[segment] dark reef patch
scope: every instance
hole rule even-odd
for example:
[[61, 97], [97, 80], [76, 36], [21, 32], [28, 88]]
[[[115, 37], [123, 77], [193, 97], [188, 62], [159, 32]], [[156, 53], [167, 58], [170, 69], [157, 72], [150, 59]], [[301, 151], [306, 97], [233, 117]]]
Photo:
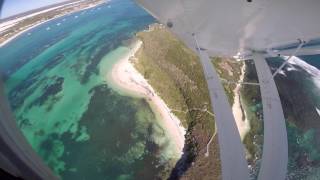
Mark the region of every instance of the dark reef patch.
[[37, 56], [51, 47], [55, 44], [67, 37], [70, 34], [68, 33], [62, 33], [60, 36], [54, 37], [49, 40], [51, 41], [46, 41], [38, 42], [34, 47], [30, 47], [27, 49], [23, 49], [22, 47], [21, 51], [28, 51], [28, 54], [27, 52], [23, 53], [16, 53], [14, 59], [12, 59], [12, 63], [10, 63], [10, 65], [3, 67], [6, 69], [2, 69], [0, 66], [0, 72], [2, 72], [3, 70], [4, 80], [6, 80], [13, 74], [22, 67], [26, 64], [30, 62], [30, 60], [31, 60], [37, 57]]
[[[90, 57], [88, 57], [88, 61], [86, 66], [85, 71], [81, 79], [81, 83], [84, 84], [89, 80], [90, 76], [94, 74], [98, 74], [98, 69], [97, 67], [100, 62], [105, 55], [109, 52], [120, 46], [122, 41], [126, 40], [130, 38], [130, 34], [124, 32], [128, 31], [125, 29], [127, 28], [123, 28], [121, 29], [115, 33], [111, 33], [111, 32], [106, 34], [105, 38], [99, 40], [99, 44], [103, 44], [104, 45], [99, 48], [100, 49], [92, 48], [88, 50], [92, 52]], [[112, 22], [112, 26], [116, 29], [118, 24], [118, 26], [121, 24], [113, 23]]]
[[[34, 106], [40, 106], [44, 104], [48, 99], [50, 97], [52, 97], [59, 93], [63, 88], [64, 78], [62, 77], [54, 77], [54, 82], [51, 84], [45, 86], [42, 91], [43, 92], [41, 96], [40, 96], [31, 103], [30, 102], [29, 108], [33, 107]], [[54, 102], [56, 102], [55, 100]]]
[[[63, 154], [62, 159], [66, 163], [66, 170], [61, 174], [65, 179], [74, 178], [107, 177], [107, 179], [116, 179], [121, 175], [128, 175], [136, 179], [143, 177], [146, 179], [157, 179], [161, 171], [166, 166], [159, 164], [159, 160], [156, 155], [160, 152], [161, 147], [154, 142], [149, 138], [153, 132], [152, 123], [154, 116], [149, 108], [150, 115], [146, 115], [147, 120], [142, 123], [147, 123], [147, 132], [143, 131], [137, 130], [139, 121], [141, 117], [138, 112], [137, 105], [140, 106], [146, 105], [145, 100], [132, 98], [121, 96], [106, 85], [99, 85], [90, 90], [92, 94], [88, 108], [81, 118], [79, 123], [79, 127], [85, 127], [91, 140], [78, 142], [74, 140], [81, 134], [77, 133], [76, 135], [69, 133], [64, 133], [61, 138], [65, 147], [66, 153]], [[139, 147], [139, 144], [145, 144], [143, 149], [137, 149], [133, 147]], [[69, 170], [77, 166], [76, 172]], [[93, 166], [98, 160], [99, 166]], [[71, 157], [68, 152], [73, 152]], [[82, 156], [88, 154], [93, 156]]]
[[65, 56], [62, 54], [58, 54], [58, 55], [49, 60], [40, 68], [32, 72], [26, 77], [18, 77], [24, 79], [16, 79], [21, 82], [10, 91], [8, 96], [10, 101], [11, 107], [11, 108], [15, 110], [19, 108], [24, 102], [27, 97], [31, 96], [34, 92], [39, 86], [41, 84], [46, 83], [48, 80], [47, 76], [39, 80], [40, 76], [41, 78], [45, 72], [53, 68], [59, 64], [64, 60]]

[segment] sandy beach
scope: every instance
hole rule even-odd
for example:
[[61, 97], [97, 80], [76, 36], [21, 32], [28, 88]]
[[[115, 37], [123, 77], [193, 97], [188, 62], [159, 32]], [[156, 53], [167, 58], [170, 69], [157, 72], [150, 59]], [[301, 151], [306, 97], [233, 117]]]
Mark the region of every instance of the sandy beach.
[[[249, 131], [250, 129], [250, 123], [246, 117], [245, 111], [242, 111], [241, 105], [241, 101], [240, 92], [241, 84], [237, 84], [236, 88], [234, 90], [234, 103], [232, 107], [232, 109], [236, 122], [241, 139], [242, 140]], [[239, 82], [242, 82], [244, 78], [245, 70], [245, 65], [243, 64], [241, 68], [241, 74]]]
[[107, 75], [109, 80], [113, 81], [116, 85], [122, 88], [128, 90], [129, 94], [134, 95], [145, 98], [150, 104], [155, 113], [158, 115], [161, 120], [161, 123], [168, 133], [170, 137], [176, 145], [178, 152], [182, 154], [185, 139], [184, 137], [186, 129], [181, 125], [180, 121], [171, 111], [165, 103], [157, 94], [153, 88], [149, 85], [147, 81], [134, 67], [131, 61], [135, 59], [134, 54], [138, 51], [142, 44], [142, 41], [137, 41], [131, 48], [130, 52], [121, 59], [112, 67], [112, 71]]

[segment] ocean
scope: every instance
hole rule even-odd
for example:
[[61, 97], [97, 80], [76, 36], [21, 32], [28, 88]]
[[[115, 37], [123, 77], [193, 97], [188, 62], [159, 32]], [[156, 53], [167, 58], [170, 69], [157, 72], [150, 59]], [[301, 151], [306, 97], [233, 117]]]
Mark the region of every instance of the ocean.
[[[152, 109], [144, 99], [120, 95], [107, 80], [106, 76], [114, 63], [130, 50], [127, 45], [137, 32], [146, 29], [148, 25], [155, 22], [153, 18], [130, 0], [113, 0], [108, 4], [71, 14], [45, 23], [23, 34], [0, 49], [0, 72], [5, 82], [6, 92], [17, 121], [18, 126], [34, 149], [57, 175], [63, 179], [111, 179], [156, 179], [164, 174], [169, 173], [176, 160], [174, 156], [169, 153], [171, 141]], [[286, 66], [275, 80], [277, 84], [287, 120], [287, 126], [289, 150], [288, 179], [318, 179], [320, 170], [320, 95], [320, 55], [297, 57], [294, 62]], [[268, 63], [274, 71], [282, 62], [274, 59]]]
[[155, 179], [167, 172], [177, 159], [166, 152], [170, 144], [170, 140], [146, 100], [134, 97], [122, 96], [115, 90], [110, 87], [106, 77], [113, 64], [125, 54], [129, 52], [128, 41], [134, 37], [136, 33], [147, 28], [149, 24], [154, 23], [154, 19], [132, 1], [128, 0], [114, 0], [109, 3], [90, 9], [67, 15], [40, 25], [21, 35], [0, 49], [0, 71], [5, 83], [5, 89], [19, 127], [33, 148], [56, 174], [63, 179], [142, 179]]
[[[320, 60], [320, 55], [308, 56], [292, 57], [289, 62], [280, 72], [275, 78], [286, 120], [286, 125], [288, 140], [288, 166], [287, 179], [291, 180], [300, 179], [319, 179], [320, 175], [320, 110]], [[270, 58], [268, 62], [273, 72], [280, 66], [284, 59], [274, 58]]]

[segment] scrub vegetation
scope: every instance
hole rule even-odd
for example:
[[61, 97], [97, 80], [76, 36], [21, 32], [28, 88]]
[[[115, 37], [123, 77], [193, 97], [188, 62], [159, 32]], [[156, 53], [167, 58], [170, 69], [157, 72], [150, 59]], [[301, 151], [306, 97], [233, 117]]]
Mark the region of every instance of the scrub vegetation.
[[[260, 91], [259, 86], [251, 85], [241, 85], [239, 91], [235, 93], [240, 95], [240, 99], [242, 113], [245, 113], [242, 120], [248, 119], [250, 125], [250, 129], [243, 139], [243, 143], [246, 149], [247, 155], [248, 164], [251, 165], [250, 172], [251, 170], [251, 175], [256, 176], [259, 168], [256, 164], [257, 160], [261, 159], [261, 155], [263, 132], [262, 109]], [[229, 103], [232, 105], [234, 104], [235, 92], [234, 91], [237, 85], [234, 82], [244, 81], [242, 82], [251, 82], [258, 83], [258, 80], [254, 65], [252, 61], [238, 62], [233, 59], [215, 57], [213, 59], [213, 63], [219, 75], [222, 79], [226, 80], [223, 84], [226, 93], [229, 99]], [[244, 64], [245, 70], [243, 80], [240, 79], [241, 73], [241, 68]], [[225, 83], [227, 81], [230, 83]]]
[[[144, 31], [137, 34], [138, 38], [143, 41], [143, 45], [136, 55], [137, 57], [134, 62], [135, 66], [144, 76], [153, 87], [164, 100], [176, 116], [181, 120], [183, 125], [187, 128], [186, 139], [183, 157], [180, 160], [171, 174], [171, 178], [181, 177], [183, 179], [198, 179], [201, 175], [201, 179], [217, 179], [221, 178], [221, 171], [219, 153], [219, 148], [217, 136], [215, 136], [214, 140], [210, 145], [210, 156], [205, 158], [206, 146], [215, 130], [214, 118], [207, 112], [211, 112], [209, 97], [207, 87], [199, 60], [196, 54], [188, 48], [164, 27], [161, 25], [156, 24], [151, 26], [148, 31]], [[261, 143], [262, 136], [254, 136], [262, 134], [262, 123], [257, 120], [261, 118], [261, 100], [258, 86], [241, 86], [239, 93], [241, 94], [243, 109], [246, 113], [247, 117], [250, 122], [250, 130], [243, 140], [248, 153], [249, 164], [254, 165], [255, 161], [259, 157], [261, 146], [257, 146], [254, 142]], [[240, 79], [242, 63], [229, 58], [219, 57], [213, 57], [212, 62], [221, 78], [231, 82], [238, 82]], [[230, 105], [233, 105], [235, 96], [234, 91], [236, 87], [236, 83], [223, 83]], [[244, 81], [257, 82], [256, 75], [252, 66], [249, 71], [245, 73]], [[250, 63], [245, 63], [246, 67], [255, 65]]]
[[[214, 65], [220, 77], [221, 78], [230, 82], [238, 82], [240, 79], [241, 71], [241, 67], [242, 63], [241, 62], [237, 62], [233, 59], [227, 58], [218, 57], [214, 57], [213, 59], [212, 57], [212, 62]], [[225, 83], [227, 82], [223, 83], [223, 84], [225, 91], [227, 94], [229, 101], [230, 104], [232, 105], [234, 102], [234, 92], [233, 92], [236, 87], [236, 83]]]
[[[181, 42], [174, 37], [167, 29], [160, 25], [152, 25], [148, 31], [141, 32], [137, 34], [138, 38], [143, 41], [143, 46], [137, 54], [137, 59], [134, 61], [136, 68], [140, 71], [173, 111], [175, 115], [179, 117], [183, 124], [187, 129], [184, 154], [171, 174], [171, 179], [179, 178], [184, 179], [221, 179], [221, 172], [218, 141], [216, 136], [210, 146], [210, 156], [205, 158], [206, 146], [215, 129], [214, 118], [207, 112], [211, 111], [207, 88], [200, 63], [196, 54], [190, 50]], [[289, 162], [288, 169], [290, 173], [289, 178], [298, 179], [307, 176], [307, 172], [312, 172], [309, 177], [313, 177], [318, 167], [319, 157], [317, 154], [316, 139], [317, 130], [310, 128], [319, 125], [314, 121], [318, 119], [315, 112], [315, 108], [309, 107], [312, 104], [310, 95], [304, 92], [306, 88], [296, 88], [288, 92], [286, 87], [309, 87], [301, 82], [312, 84], [302, 78], [301, 74], [303, 70], [297, 66], [293, 66], [299, 71], [285, 71], [286, 75], [278, 75], [275, 79], [282, 102], [284, 113], [286, 118], [289, 146]], [[257, 176], [259, 169], [263, 145], [263, 118], [261, 96], [259, 86], [251, 85], [242, 85], [239, 90], [241, 101], [241, 107], [243, 112], [250, 125], [250, 130], [244, 137], [243, 142], [247, 151], [247, 158], [251, 175], [254, 179]], [[234, 60], [220, 57], [214, 57], [212, 62], [221, 78], [231, 82], [239, 82], [243, 63], [235, 62]], [[253, 61], [245, 61], [245, 67], [244, 82], [253, 82], [258, 83], [256, 70]], [[223, 84], [231, 105], [235, 102], [235, 93], [236, 83], [223, 83]], [[278, 64], [277, 62], [269, 61], [269, 65], [273, 71]], [[306, 167], [312, 169], [306, 172]], [[307, 106], [301, 106], [301, 104], [307, 104]], [[304, 94], [300, 97], [298, 94]]]
[[221, 175], [221, 171], [217, 136], [215, 136], [210, 146], [209, 158], [205, 156], [207, 143], [215, 132], [215, 123], [210, 106], [209, 95], [199, 59], [196, 54], [186, 47], [182, 42], [178, 40], [164, 27], [158, 24], [150, 26], [149, 31], [144, 31], [137, 34], [138, 38], [143, 41], [143, 47], [136, 53], [137, 58], [134, 62], [135, 66], [144, 76], [161, 97], [162, 97], [172, 111], [182, 122], [183, 126], [187, 128], [185, 146], [183, 155], [171, 173], [170, 179], [175, 179], [179, 177], [182, 179], [209, 179], [220, 179]]

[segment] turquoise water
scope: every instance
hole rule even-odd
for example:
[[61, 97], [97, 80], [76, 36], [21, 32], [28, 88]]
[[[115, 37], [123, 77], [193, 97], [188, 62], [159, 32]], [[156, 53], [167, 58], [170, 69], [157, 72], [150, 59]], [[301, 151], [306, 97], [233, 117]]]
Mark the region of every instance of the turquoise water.
[[301, 60], [302, 59], [309, 64], [319, 69], [320, 69], [320, 55], [310, 55], [306, 56], [300, 56]]
[[18, 125], [29, 142], [35, 150], [61, 179], [155, 179], [166, 171], [175, 160], [173, 156], [163, 156], [170, 143], [165, 131], [158, 122], [155, 115], [147, 102], [143, 99], [122, 96], [109, 87], [106, 76], [111, 67], [106, 68], [130, 50], [125, 44], [137, 32], [146, 28], [154, 19], [130, 0], [114, 0], [110, 4], [101, 6], [56, 19], [30, 30], [0, 49], [0, 71], [5, 81], [6, 91], [17, 121]]
[[[277, 85], [282, 103], [283, 108], [286, 119], [286, 123], [288, 140], [288, 169], [287, 178], [291, 180], [300, 179], [315, 180], [320, 178], [320, 132], [320, 115], [315, 109], [320, 107], [320, 87], [316, 84], [319, 84], [320, 78], [315, 76], [315, 72], [311, 73], [309, 72], [316, 71], [313, 67], [320, 69], [320, 55], [315, 55], [311, 56], [302, 56], [300, 62], [295, 61], [296, 65], [287, 65], [283, 70], [284, 75], [279, 74], [274, 78]], [[283, 60], [277, 58], [273, 58], [268, 61], [273, 70], [280, 66]], [[301, 65], [301, 62], [305, 62], [310, 65]], [[286, 68], [291, 66], [291, 70]]]

